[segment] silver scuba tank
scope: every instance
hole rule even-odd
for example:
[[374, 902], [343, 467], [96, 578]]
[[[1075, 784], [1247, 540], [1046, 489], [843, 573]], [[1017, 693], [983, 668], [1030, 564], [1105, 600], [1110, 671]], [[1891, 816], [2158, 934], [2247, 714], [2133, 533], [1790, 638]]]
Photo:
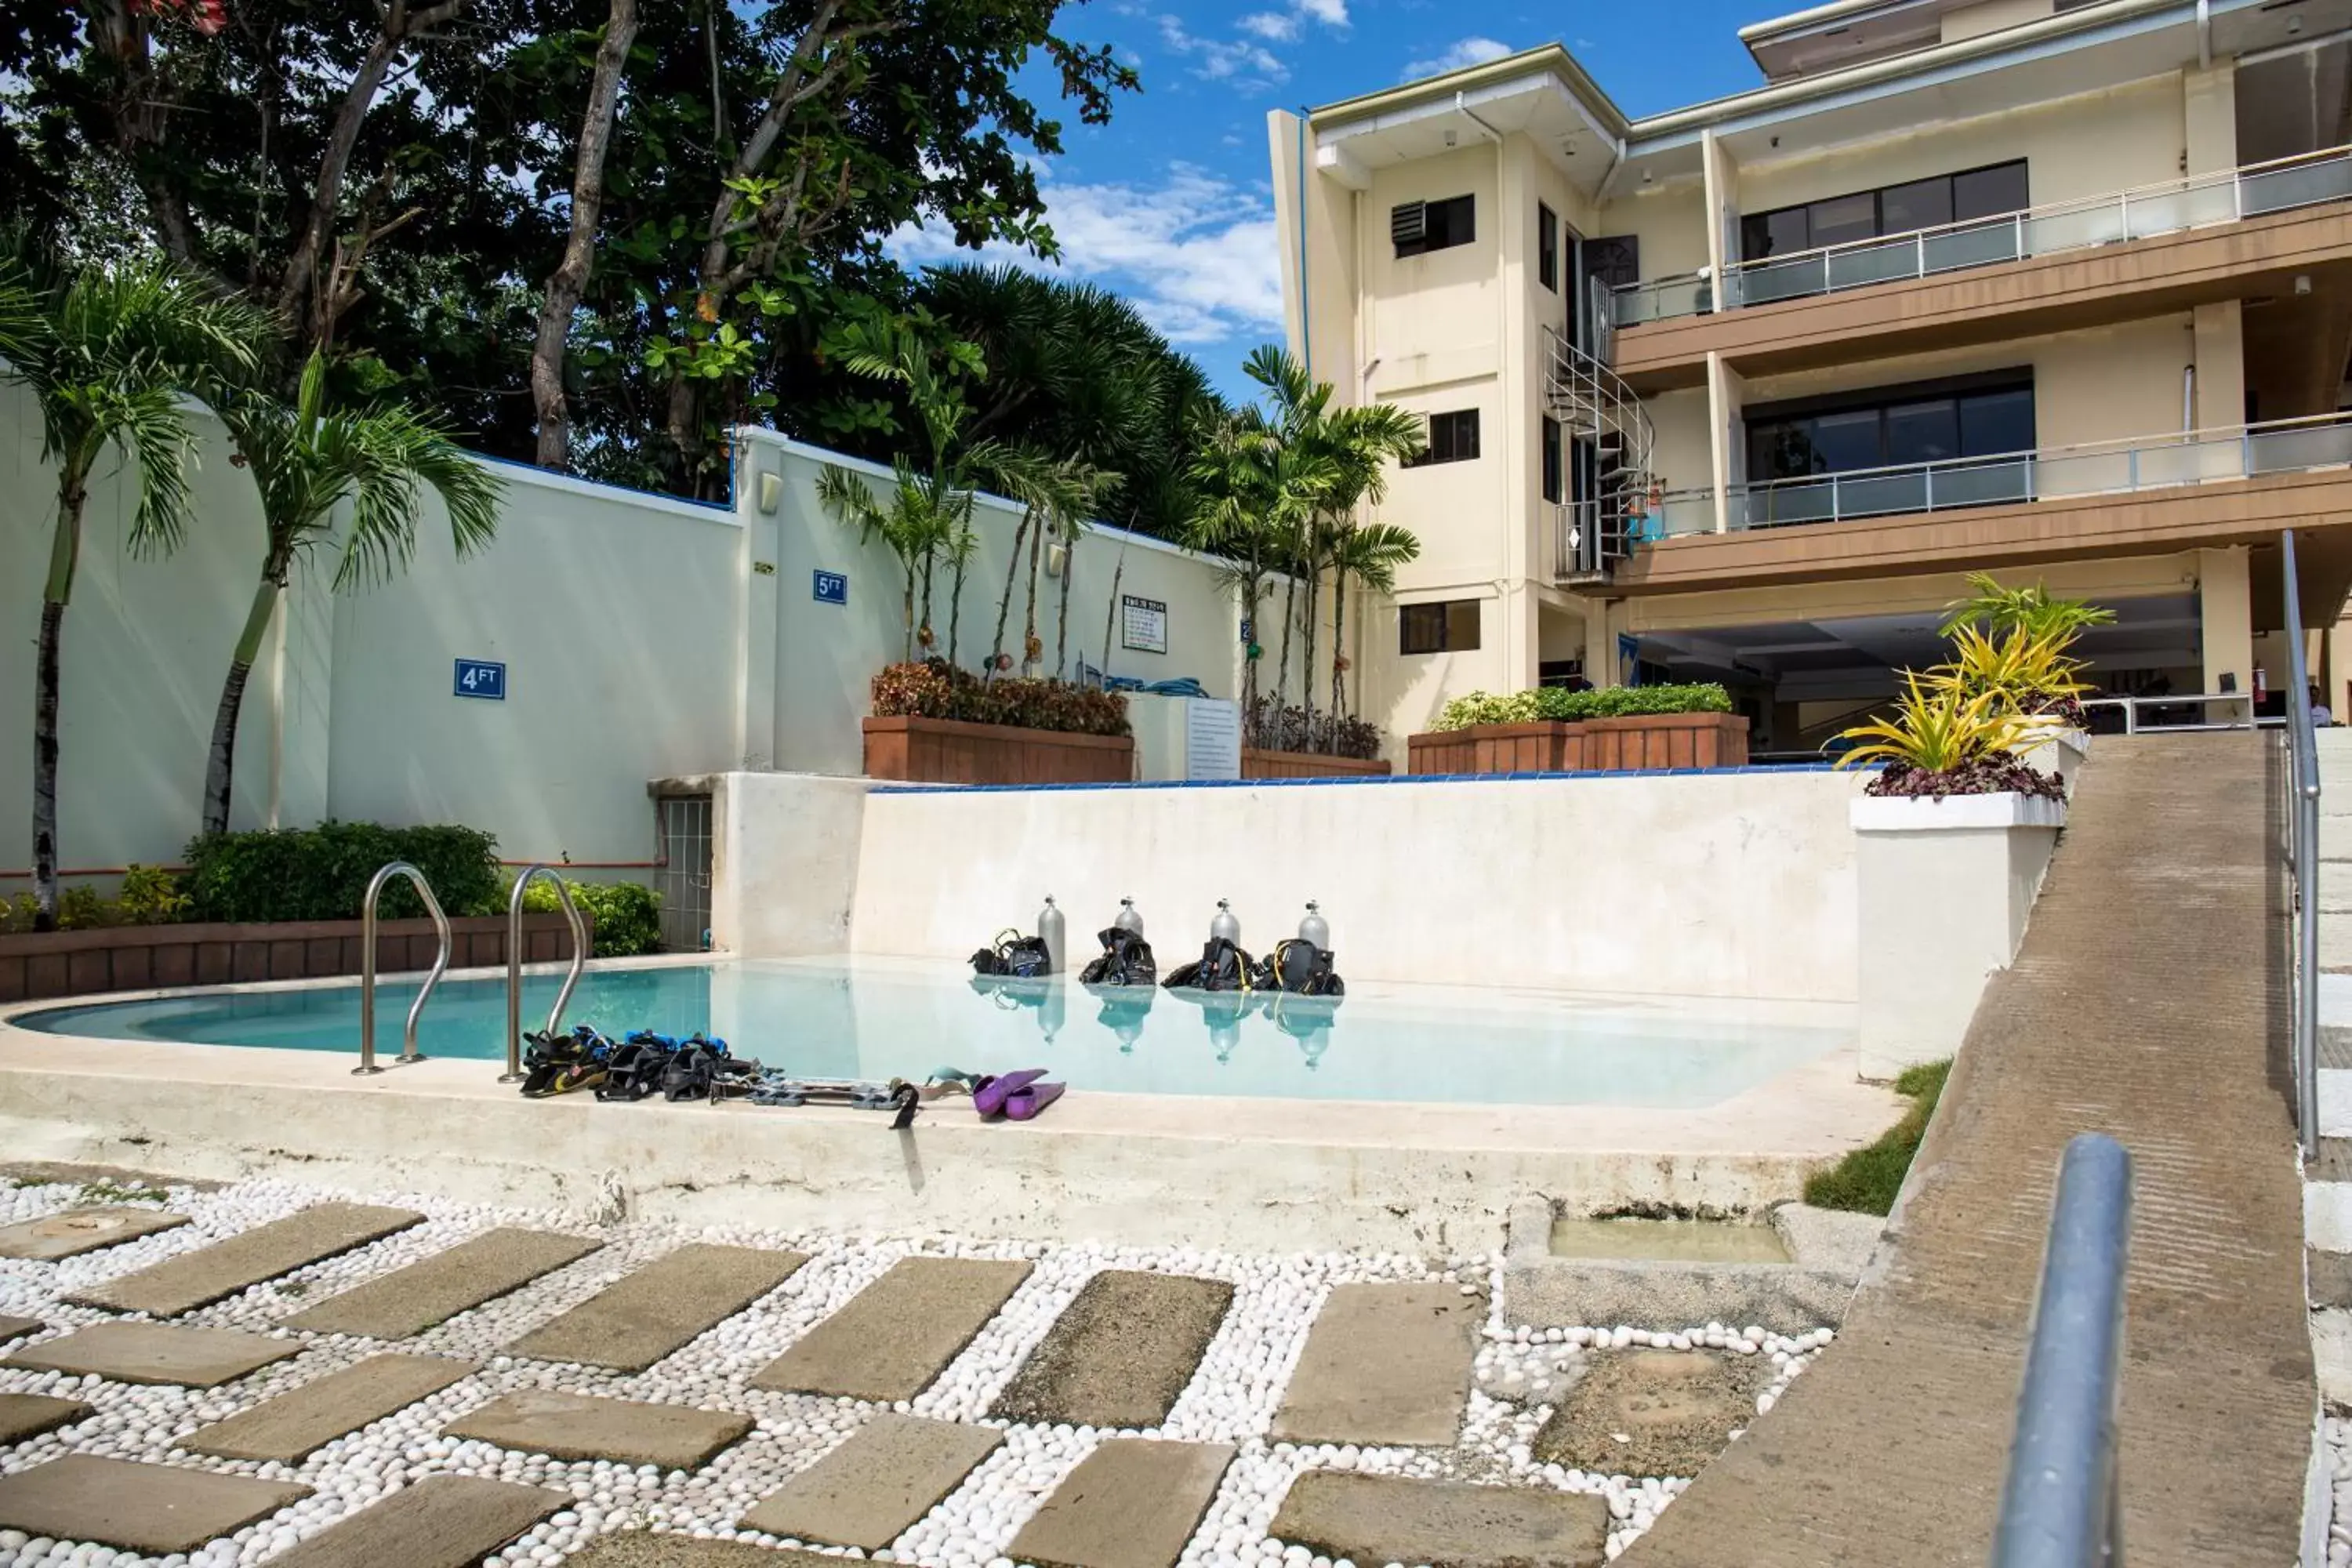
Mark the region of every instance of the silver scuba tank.
[[1321, 916], [1316, 900], [1307, 900], [1305, 914], [1298, 925], [1297, 939], [1318, 952], [1331, 950], [1330, 932], [1328, 921]]
[[1066, 954], [1066, 920], [1051, 895], [1047, 895], [1037, 922], [1038, 934], [1045, 945], [1048, 954], [1047, 972], [1053, 973], [1064, 973]]
[[1113, 928], [1129, 931], [1139, 938], [1144, 935], [1144, 921], [1135, 908], [1131, 898], [1122, 898], [1119, 910], [1112, 922]]
[[1213, 919], [1210, 930], [1211, 941], [1222, 938], [1238, 947], [1240, 943], [1241, 930], [1237, 918], [1231, 912], [1228, 900], [1220, 899], [1217, 907], [1218, 912]]

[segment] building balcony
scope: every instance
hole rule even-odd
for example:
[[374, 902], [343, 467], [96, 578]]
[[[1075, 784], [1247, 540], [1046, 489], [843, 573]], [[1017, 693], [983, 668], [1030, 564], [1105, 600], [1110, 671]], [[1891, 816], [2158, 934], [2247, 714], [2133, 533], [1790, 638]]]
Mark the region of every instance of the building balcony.
[[2352, 522], [2352, 415], [2327, 416], [1726, 487], [1719, 505], [1713, 489], [1662, 493], [1625, 527], [1625, 550], [1610, 573], [1611, 592], [1628, 595], [1990, 567], [2010, 563], [2175, 551], [2269, 540], [2283, 527]]
[[1750, 375], [2097, 325], [2263, 291], [2268, 277], [2281, 283], [2352, 257], [2352, 149], [2337, 149], [1977, 220], [1742, 263], [1728, 270], [1719, 303], [1714, 279], [1694, 275], [1641, 282], [1615, 291], [1615, 369], [1643, 392], [1703, 383], [1710, 352]]

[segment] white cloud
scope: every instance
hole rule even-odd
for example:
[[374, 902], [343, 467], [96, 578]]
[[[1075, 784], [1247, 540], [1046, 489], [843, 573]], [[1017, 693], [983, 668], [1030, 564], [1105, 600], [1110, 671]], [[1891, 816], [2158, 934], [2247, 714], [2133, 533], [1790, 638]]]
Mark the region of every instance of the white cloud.
[[1297, 9], [1314, 19], [1334, 27], [1346, 27], [1350, 21], [1346, 0], [1297, 0]]
[[1243, 87], [1272, 86], [1287, 79], [1288, 68], [1261, 44], [1244, 39], [1223, 41], [1196, 37], [1187, 32], [1178, 17], [1163, 14], [1158, 18], [1163, 44], [1173, 52], [1194, 59], [1194, 74], [1213, 81], [1233, 81]]
[[1496, 59], [1513, 52], [1510, 47], [1488, 37], [1474, 36], [1460, 39], [1432, 58], [1418, 59], [1409, 63], [1404, 71], [1407, 79], [1434, 75]]
[[1279, 257], [1271, 203], [1203, 170], [1179, 163], [1159, 184], [1059, 183], [1042, 165], [1038, 171], [1052, 227], [1063, 251], [1058, 266], [1002, 245], [976, 253], [956, 247], [945, 229], [904, 228], [892, 237], [891, 250], [904, 261], [919, 264], [978, 259], [1095, 283], [1124, 295], [1172, 342], [1191, 345], [1280, 331], [1282, 317]]
[[1295, 39], [1301, 30], [1301, 22], [1297, 15], [1277, 12], [1261, 12], [1244, 16], [1238, 25], [1243, 31], [1272, 42], [1286, 42]]

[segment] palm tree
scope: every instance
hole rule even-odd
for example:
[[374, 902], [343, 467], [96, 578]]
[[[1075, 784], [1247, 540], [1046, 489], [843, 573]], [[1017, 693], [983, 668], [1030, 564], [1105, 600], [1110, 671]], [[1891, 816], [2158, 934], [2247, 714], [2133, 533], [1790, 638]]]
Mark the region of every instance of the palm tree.
[[462, 558], [494, 539], [503, 483], [491, 469], [465, 453], [440, 426], [403, 407], [381, 405], [332, 413], [326, 408], [327, 361], [315, 351], [303, 368], [295, 406], [256, 395], [232, 401], [222, 411], [242, 461], [255, 476], [268, 536], [258, 584], [224, 681], [208, 752], [201, 831], [210, 834], [227, 831], [231, 806], [235, 739], [245, 686], [264, 635], [285, 593], [294, 560], [335, 533], [335, 510], [348, 499], [351, 521], [331, 584], [335, 590], [387, 579], [413, 557], [422, 488], [430, 487], [444, 500], [456, 552]]
[[187, 471], [195, 460], [195, 438], [183, 397], [219, 400], [223, 388], [256, 371], [273, 331], [271, 320], [254, 306], [225, 297], [185, 271], [162, 260], [87, 267], [65, 278], [12, 258], [0, 266], [0, 378], [26, 387], [41, 405], [45, 457], [58, 462], [58, 501], [49, 567], [43, 584], [35, 704], [33, 839], [37, 930], [54, 929], [57, 906], [57, 796], [61, 628], [75, 582], [89, 479], [110, 447], [131, 462], [138, 491], [128, 542], [134, 554], [166, 554], [183, 537], [190, 502]]
[[1260, 608], [1265, 580], [1275, 570], [1281, 492], [1276, 473], [1280, 445], [1259, 408], [1249, 407], [1202, 417], [1193, 441], [1194, 452], [1188, 476], [1194, 502], [1180, 541], [1189, 548], [1223, 557], [1222, 581], [1239, 595], [1243, 620], [1250, 626], [1250, 640], [1245, 647], [1242, 708], [1247, 723], [1257, 726]]
[[905, 635], [904, 660], [914, 660], [916, 642], [916, 584], [922, 564], [934, 552], [943, 526], [927, 480], [902, 459], [894, 468], [893, 484], [887, 500], [877, 497], [867, 482], [840, 466], [828, 465], [818, 477], [816, 491], [820, 504], [835, 517], [857, 528], [861, 544], [879, 539], [899, 563], [905, 578], [902, 605]]
[[1362, 586], [1379, 594], [1393, 593], [1396, 568], [1418, 558], [1419, 542], [1412, 532], [1397, 525], [1375, 522], [1351, 526], [1337, 532], [1329, 560], [1334, 574], [1332, 702], [1331, 710], [1335, 721], [1353, 710], [1345, 699], [1344, 618], [1347, 579], [1352, 574]]
[[1075, 458], [1054, 458], [1037, 451], [984, 443], [970, 454], [971, 464], [1024, 505], [1024, 514], [1016, 532], [988, 667], [992, 673], [1003, 659], [1004, 637], [1013, 589], [1024, 574], [1023, 545], [1027, 542], [1026, 578], [1023, 665], [1030, 673], [1042, 665], [1043, 645], [1037, 630], [1038, 575], [1047, 533], [1059, 539], [1064, 549], [1056, 678], [1062, 673], [1059, 661], [1066, 658], [1066, 626], [1072, 552], [1087, 521], [1122, 483], [1122, 476]]

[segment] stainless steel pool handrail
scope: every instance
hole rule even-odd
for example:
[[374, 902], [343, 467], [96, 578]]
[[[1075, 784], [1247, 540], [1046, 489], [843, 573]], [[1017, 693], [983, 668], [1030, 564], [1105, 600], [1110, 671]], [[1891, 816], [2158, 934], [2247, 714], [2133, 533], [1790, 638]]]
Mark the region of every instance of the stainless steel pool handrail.
[[510, 892], [507, 944], [508, 968], [507, 998], [506, 1070], [498, 1080], [506, 1084], [523, 1080], [520, 1022], [522, 948], [521, 917], [524, 893], [533, 879], [544, 876], [551, 882], [572, 936], [573, 949], [571, 967], [549, 1016], [545, 1033], [553, 1036], [583, 969], [589, 948], [587, 931], [569, 889], [560, 874], [542, 863], [533, 863], [519, 875]]
[[2298, 1139], [2304, 1159], [2315, 1159], [2319, 1143], [2317, 1100], [2318, 921], [2322, 918], [2316, 886], [2322, 786], [2302, 615], [2295, 533], [2289, 529], [2282, 533], [2282, 583], [2290, 664], [2287, 700], [2289, 845], [2293, 889], [2294, 988], [2291, 1019]]
[[373, 1002], [377, 964], [378, 901], [384, 885], [395, 876], [404, 876], [415, 887], [436, 924], [439, 947], [433, 965], [408, 1012], [405, 1024], [404, 1051], [395, 1063], [405, 1064], [425, 1059], [415, 1047], [419, 1018], [425, 1005], [448, 966], [454, 948], [450, 924], [429, 883], [417, 867], [397, 860], [380, 868], [372, 879], [364, 894], [362, 918], [362, 962], [361, 986], [361, 1065], [352, 1070], [355, 1077], [383, 1072], [375, 1061]]

